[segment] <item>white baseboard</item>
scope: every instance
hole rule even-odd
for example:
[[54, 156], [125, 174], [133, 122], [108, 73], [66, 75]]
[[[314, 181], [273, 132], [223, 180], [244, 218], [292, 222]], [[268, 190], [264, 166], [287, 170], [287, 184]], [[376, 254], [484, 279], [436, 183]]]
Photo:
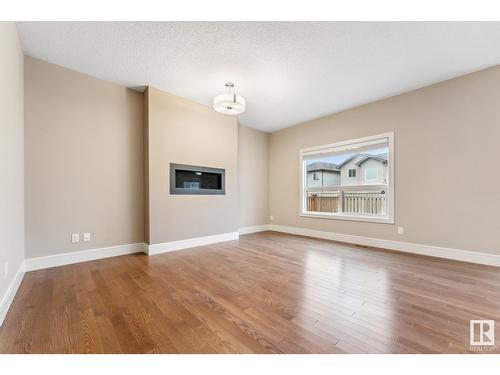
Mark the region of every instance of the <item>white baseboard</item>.
[[23, 279], [25, 272], [25, 266], [23, 261], [18, 270], [11, 283], [7, 289], [0, 303], [0, 326], [2, 325], [14, 298], [16, 294]]
[[500, 267], [500, 255], [486, 253], [475, 251], [463, 250], [427, 245], [374, 238], [314, 230], [302, 228], [275, 225], [271, 224], [269, 230], [299, 235], [337, 241], [398, 251], [429, 256], [474, 263]]
[[239, 232], [230, 232], [221, 234], [170, 242], [151, 245], [140, 243], [121, 245], [80, 251], [27, 259], [25, 261], [25, 272], [71, 264], [117, 256], [126, 255], [141, 252], [151, 255], [193, 247], [206, 245], [225, 241], [234, 240], [239, 238]]
[[239, 237], [239, 232], [230, 232], [221, 234], [207, 236], [188, 239], [175, 241], [156, 244], [150, 245], [148, 247], [148, 255], [153, 255], [171, 251], [179, 250], [193, 247], [202, 246], [215, 243], [233, 240], [237, 240]]
[[70, 253], [66, 253], [27, 259], [25, 261], [25, 268], [26, 272], [31, 271], [65, 265], [111, 257], [116, 256], [131, 254], [139, 252], [146, 252], [145, 243], [136, 243], [134, 244], [130, 244], [101, 248], [79, 251]]
[[241, 235], [259, 232], [265, 231], [269, 230], [269, 224], [264, 224], [266, 225], [260, 225], [256, 226], [246, 227], [238, 229], [239, 234]]

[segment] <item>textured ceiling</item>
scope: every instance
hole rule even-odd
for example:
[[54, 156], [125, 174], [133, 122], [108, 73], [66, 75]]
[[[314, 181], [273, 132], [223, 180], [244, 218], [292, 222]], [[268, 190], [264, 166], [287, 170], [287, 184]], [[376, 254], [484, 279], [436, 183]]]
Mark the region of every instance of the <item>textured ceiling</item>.
[[212, 97], [225, 91], [224, 82], [235, 81], [237, 92], [247, 99], [247, 112], [239, 117], [241, 123], [266, 131], [272, 131], [481, 69], [500, 63], [500, 23], [461, 22], [457, 23], [437, 22], [390, 23], [386, 22], [145, 22], [18, 22], [18, 28], [24, 52], [29, 55], [100, 78], [134, 88], [150, 85], [206, 105], [211, 105]]

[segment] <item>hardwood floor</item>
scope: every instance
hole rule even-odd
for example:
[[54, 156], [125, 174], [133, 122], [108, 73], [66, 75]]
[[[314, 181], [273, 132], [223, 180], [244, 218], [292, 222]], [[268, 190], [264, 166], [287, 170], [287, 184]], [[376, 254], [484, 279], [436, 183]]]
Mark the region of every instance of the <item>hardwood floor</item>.
[[[263, 232], [243, 236], [238, 240], [153, 256], [138, 254], [82, 263], [27, 273], [0, 331], [0, 352], [11, 353], [455, 353], [469, 352], [469, 319], [492, 319], [500, 323], [500, 268], [380, 250], [273, 232]], [[495, 353], [500, 353], [498, 332]]]

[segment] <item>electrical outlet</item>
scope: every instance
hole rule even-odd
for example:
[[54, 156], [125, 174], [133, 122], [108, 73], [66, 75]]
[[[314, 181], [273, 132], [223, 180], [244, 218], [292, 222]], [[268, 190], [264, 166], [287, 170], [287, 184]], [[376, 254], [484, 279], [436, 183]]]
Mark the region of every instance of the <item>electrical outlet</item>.
[[404, 233], [404, 228], [402, 227], [397, 227], [397, 233], [401, 235], [405, 234]]
[[272, 214], [270, 217], [270, 221], [273, 221], [274, 220], [274, 216]]
[[79, 233], [73, 233], [71, 236], [71, 241], [72, 243], [76, 243], [80, 242], [80, 237]]
[[91, 237], [91, 233], [89, 232], [87, 232], [83, 234], [83, 241], [90, 241]]

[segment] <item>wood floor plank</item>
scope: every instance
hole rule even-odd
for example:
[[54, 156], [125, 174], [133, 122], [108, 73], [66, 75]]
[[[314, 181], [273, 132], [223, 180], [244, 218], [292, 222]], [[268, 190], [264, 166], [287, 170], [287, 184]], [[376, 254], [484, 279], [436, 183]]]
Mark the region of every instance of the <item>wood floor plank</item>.
[[[494, 319], [500, 324], [500, 268], [401, 253], [273, 232], [262, 232], [242, 236], [237, 240], [152, 256], [137, 254], [70, 265], [27, 273], [0, 330], [0, 353], [469, 353], [469, 320], [474, 319]], [[499, 333], [493, 353], [500, 353]]]

